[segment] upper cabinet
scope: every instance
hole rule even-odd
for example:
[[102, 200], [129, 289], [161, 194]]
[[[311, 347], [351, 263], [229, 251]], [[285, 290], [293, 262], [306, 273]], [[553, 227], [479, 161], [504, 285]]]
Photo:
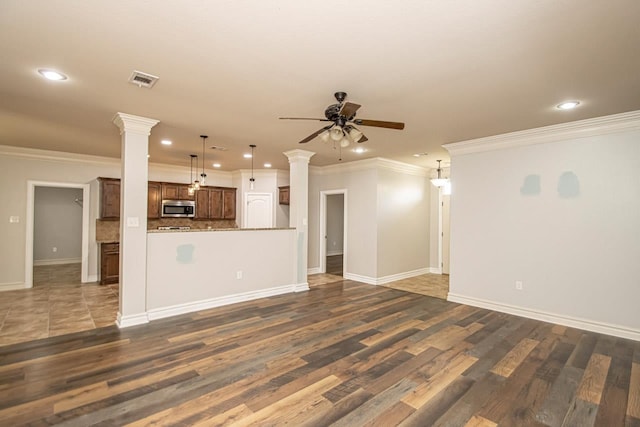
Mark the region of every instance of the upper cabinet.
[[290, 204], [289, 200], [290, 200], [289, 196], [290, 192], [290, 187], [288, 186], [283, 186], [279, 187], [279, 204], [284, 205], [288, 205]]
[[104, 220], [119, 219], [120, 213], [120, 179], [104, 178], [99, 178], [100, 188], [100, 218]]
[[158, 182], [148, 182], [148, 204], [147, 217], [150, 219], [159, 219], [161, 216], [162, 188], [162, 184]]
[[236, 219], [236, 189], [223, 187], [208, 187], [196, 191], [196, 215], [194, 219]]
[[190, 187], [186, 184], [162, 183], [162, 200], [194, 200], [195, 194], [189, 194], [188, 188]]
[[[236, 189], [225, 187], [206, 187], [192, 195], [188, 195], [188, 185], [184, 184], [170, 183], [148, 182], [148, 205], [147, 210], [149, 219], [161, 219], [162, 200], [196, 200], [196, 214], [194, 219], [236, 219]], [[120, 180], [112, 178], [98, 178], [100, 185], [100, 218], [104, 220], [118, 220], [120, 216]]]

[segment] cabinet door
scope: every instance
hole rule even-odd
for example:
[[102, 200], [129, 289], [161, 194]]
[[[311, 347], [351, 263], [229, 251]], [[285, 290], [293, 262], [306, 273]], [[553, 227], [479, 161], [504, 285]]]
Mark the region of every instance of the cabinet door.
[[210, 215], [209, 210], [210, 210], [209, 201], [210, 195], [210, 190], [206, 189], [196, 191], [195, 197], [196, 207], [194, 219], [209, 219]]
[[120, 180], [114, 179], [104, 179], [100, 181], [101, 197], [101, 209], [100, 219], [119, 219], [120, 213]]
[[223, 219], [223, 190], [218, 188], [209, 189], [209, 219]]
[[156, 219], [160, 218], [161, 206], [161, 184], [156, 182], [148, 182], [148, 210], [147, 214], [148, 218], [152, 219]]
[[178, 192], [178, 200], [194, 200], [195, 198], [195, 194], [189, 194], [189, 186], [187, 185], [179, 185]]
[[223, 189], [223, 197], [224, 201], [223, 216], [224, 219], [236, 219], [236, 189]]
[[101, 268], [100, 275], [101, 277], [100, 284], [107, 284], [118, 283], [119, 279], [119, 243], [101, 244]]
[[179, 185], [177, 184], [162, 183], [162, 199], [165, 200], [179, 200]]

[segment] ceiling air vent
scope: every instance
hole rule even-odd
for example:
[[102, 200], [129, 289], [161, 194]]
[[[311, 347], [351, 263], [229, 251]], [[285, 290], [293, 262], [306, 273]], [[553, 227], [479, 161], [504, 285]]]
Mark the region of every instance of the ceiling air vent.
[[210, 149], [214, 150], [223, 151], [227, 151], [228, 149], [227, 147], [217, 146], [213, 145], [215, 146], [211, 146]]
[[156, 82], [159, 78], [159, 77], [146, 73], [141, 72], [136, 70], [135, 69], [129, 79], [129, 82], [137, 85], [140, 87], [144, 87], [149, 88], [153, 87]]

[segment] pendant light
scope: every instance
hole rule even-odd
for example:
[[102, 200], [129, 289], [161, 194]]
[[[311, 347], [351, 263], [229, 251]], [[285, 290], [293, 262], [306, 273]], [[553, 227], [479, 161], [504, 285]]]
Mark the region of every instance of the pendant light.
[[250, 188], [252, 190], [254, 190], [254, 185], [255, 181], [254, 174], [254, 150], [257, 146], [253, 144], [250, 144], [251, 152], [251, 169]]
[[195, 189], [193, 183], [193, 161], [194, 157], [198, 157], [196, 155], [192, 154], [190, 156], [190, 183], [188, 189], [188, 193], [189, 195], [193, 195], [195, 191]]
[[205, 142], [208, 137], [207, 135], [199, 135], [202, 139], [202, 172], [200, 175], [201, 180], [200, 181], [200, 186], [205, 186], [206, 176], [207, 176], [205, 172]]
[[446, 178], [441, 178], [441, 168], [440, 166], [441, 160], [437, 160], [438, 164], [437, 173], [437, 178], [431, 179], [431, 183], [435, 186], [439, 188], [442, 187], [448, 183], [450, 181]]
[[194, 191], [196, 191], [200, 189], [200, 183], [198, 179], [197, 180], [198, 166], [198, 156], [196, 155], [192, 155], [195, 157], [196, 163], [196, 168], [195, 166], [196, 172], [196, 178], [194, 182], [193, 180], [193, 187]]

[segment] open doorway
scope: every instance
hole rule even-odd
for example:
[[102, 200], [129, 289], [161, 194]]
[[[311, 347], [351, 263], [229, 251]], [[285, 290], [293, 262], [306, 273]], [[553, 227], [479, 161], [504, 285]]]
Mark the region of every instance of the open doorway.
[[346, 190], [321, 191], [320, 222], [320, 272], [338, 276], [343, 276], [346, 270], [347, 252], [347, 213], [346, 209], [347, 203], [347, 194]]

